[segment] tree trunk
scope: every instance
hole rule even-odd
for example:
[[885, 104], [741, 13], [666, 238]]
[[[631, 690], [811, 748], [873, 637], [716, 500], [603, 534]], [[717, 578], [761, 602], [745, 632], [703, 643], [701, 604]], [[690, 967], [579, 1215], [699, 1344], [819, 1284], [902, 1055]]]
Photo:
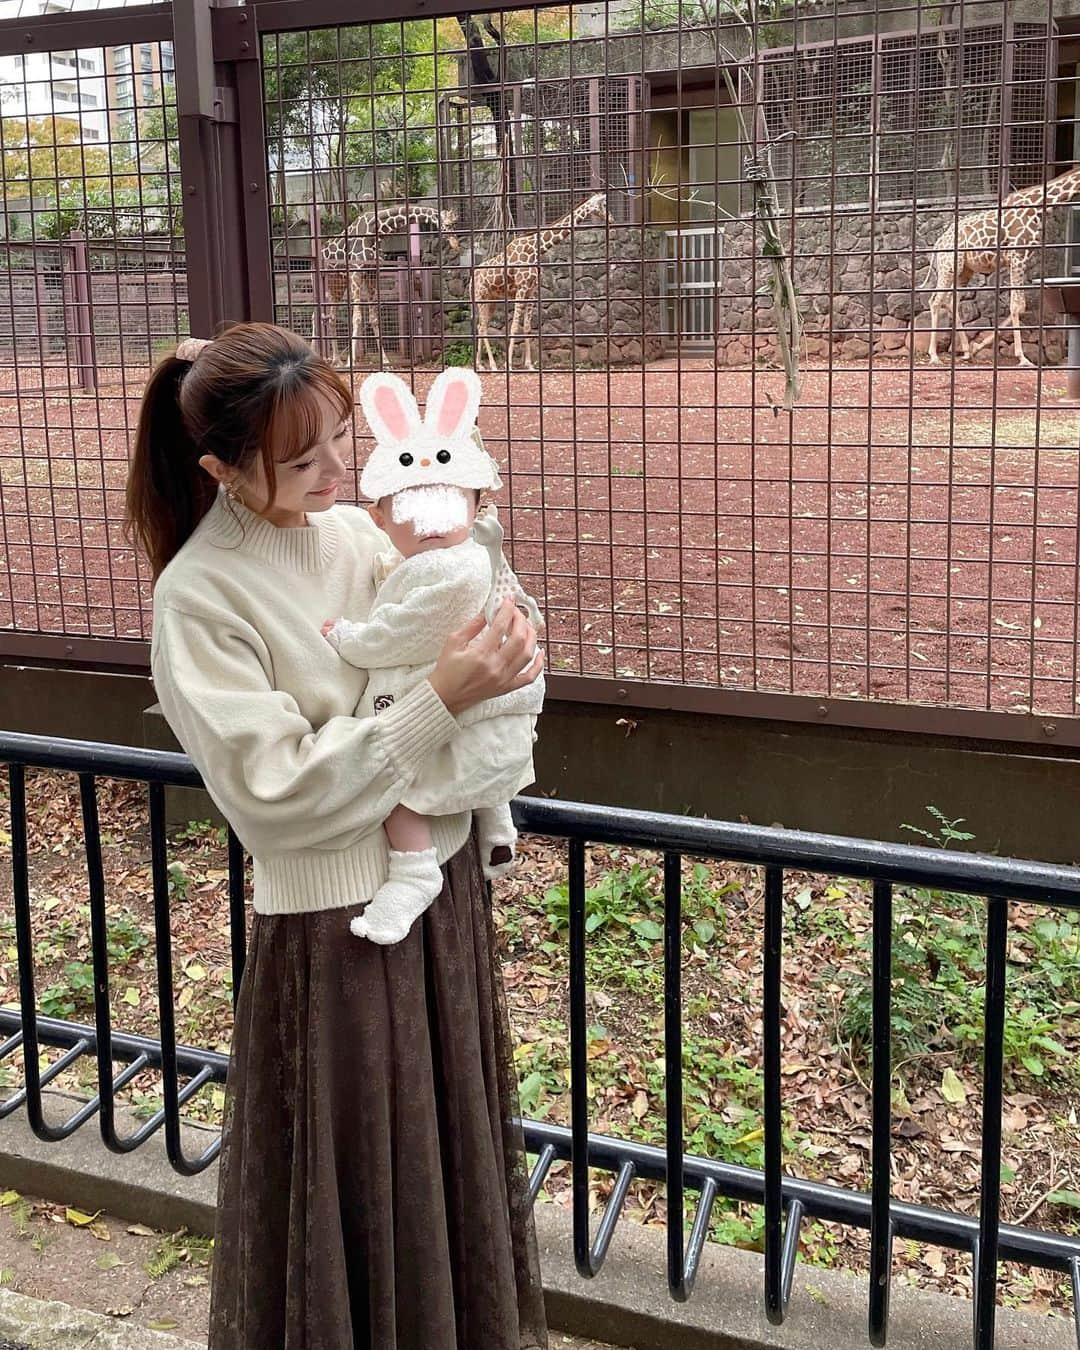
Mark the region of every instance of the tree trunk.
[[[470, 65], [470, 97], [472, 101], [489, 109], [494, 124], [497, 152], [501, 162], [498, 176], [504, 226], [513, 227], [511, 204], [517, 194], [516, 165], [514, 161], [511, 126], [504, 87], [505, 75], [505, 50], [500, 32], [488, 18], [483, 25], [494, 40], [494, 48], [485, 44], [481, 27], [470, 14], [457, 15], [457, 21], [468, 50]], [[497, 69], [491, 64], [491, 51], [497, 52]]]

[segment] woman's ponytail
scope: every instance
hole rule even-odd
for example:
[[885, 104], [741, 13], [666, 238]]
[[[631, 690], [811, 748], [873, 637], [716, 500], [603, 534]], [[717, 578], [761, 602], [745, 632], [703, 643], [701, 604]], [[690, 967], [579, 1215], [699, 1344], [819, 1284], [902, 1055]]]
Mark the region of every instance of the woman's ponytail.
[[181, 379], [191, 370], [191, 363], [170, 355], [156, 367], [147, 384], [142, 401], [127, 484], [126, 513], [129, 528], [147, 556], [155, 581], [213, 504], [218, 486], [198, 463], [199, 453], [178, 404]]
[[[318, 440], [329, 409], [339, 420], [351, 417], [352, 390], [303, 338], [269, 323], [249, 323], [233, 326], [211, 341], [185, 340], [178, 355], [168, 357], [155, 368], [143, 395], [128, 480], [126, 505], [129, 529], [149, 560], [155, 581], [214, 504], [223, 467], [248, 475], [259, 461], [271, 502], [275, 491], [275, 463], [296, 459]], [[204, 455], [217, 460], [217, 480], [198, 463]]]

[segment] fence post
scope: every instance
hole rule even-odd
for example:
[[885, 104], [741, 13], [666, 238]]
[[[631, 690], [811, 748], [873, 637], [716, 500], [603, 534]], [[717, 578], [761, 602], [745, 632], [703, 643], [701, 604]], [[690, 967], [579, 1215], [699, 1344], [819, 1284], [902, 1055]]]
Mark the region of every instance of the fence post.
[[68, 236], [71, 247], [73, 289], [74, 325], [73, 332], [79, 375], [79, 384], [86, 393], [93, 393], [96, 388], [96, 361], [93, 338], [92, 297], [89, 270], [89, 256], [86, 238], [82, 231], [74, 230]]
[[323, 309], [325, 298], [322, 273], [322, 256], [320, 210], [317, 194], [317, 186], [313, 181], [313, 199], [309, 206], [309, 211], [312, 255], [311, 268], [313, 315], [312, 336], [316, 351], [325, 357], [327, 353], [325, 341], [325, 330], [326, 316]]
[[255, 9], [230, 5], [214, 9], [209, 0], [174, 0], [173, 11], [177, 101], [184, 211], [184, 233], [188, 258], [198, 259], [198, 266], [188, 268], [190, 328], [194, 336], [210, 337], [225, 323], [249, 319], [273, 320], [274, 311], [260, 53]]
[[425, 281], [428, 269], [422, 266], [419, 222], [412, 220], [409, 224], [408, 249], [408, 284], [410, 303], [410, 339], [412, 360], [431, 357], [431, 345], [428, 339], [429, 328], [426, 301]]
[[[412, 347], [412, 276], [410, 262], [406, 259], [395, 264], [398, 321], [397, 348], [399, 354], [411, 361], [413, 356]], [[379, 276], [379, 270], [377, 266], [374, 273]]]

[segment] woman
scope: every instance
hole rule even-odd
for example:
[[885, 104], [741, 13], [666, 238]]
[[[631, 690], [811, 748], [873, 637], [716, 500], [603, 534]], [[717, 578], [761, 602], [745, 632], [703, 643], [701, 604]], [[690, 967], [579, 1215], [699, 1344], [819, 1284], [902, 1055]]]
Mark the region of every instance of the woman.
[[128, 515], [155, 573], [152, 674], [166, 717], [254, 861], [254, 919], [236, 1016], [221, 1167], [210, 1328], [211, 1350], [509, 1350], [546, 1345], [540, 1283], [524, 1188], [524, 1151], [510, 1124], [515, 1109], [509, 1041], [485, 888], [467, 814], [435, 819], [434, 840], [446, 879], [441, 895], [401, 943], [383, 946], [351, 936], [348, 925], [386, 877], [385, 819], [425, 761], [453, 735], [463, 710], [531, 682], [543, 667], [532, 627], [508, 604], [485, 632], [480, 618], [450, 639], [430, 677], [377, 718], [353, 717], [367, 679], [321, 637], [322, 621], [343, 613], [365, 615], [373, 597], [372, 559], [387, 543], [363, 510], [335, 505], [351, 444], [352, 395], [334, 371], [297, 336], [270, 325], [247, 323], [208, 343], [188, 341], [156, 369], [144, 395], [128, 487]]

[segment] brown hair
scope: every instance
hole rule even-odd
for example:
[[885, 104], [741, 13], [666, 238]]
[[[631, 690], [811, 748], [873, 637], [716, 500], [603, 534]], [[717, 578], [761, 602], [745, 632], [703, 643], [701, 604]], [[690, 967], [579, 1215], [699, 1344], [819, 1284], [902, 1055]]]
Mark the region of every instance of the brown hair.
[[208, 453], [243, 473], [260, 456], [272, 501], [276, 487], [274, 459], [299, 459], [321, 435], [322, 400], [329, 400], [348, 419], [354, 406], [351, 392], [338, 373], [299, 336], [269, 323], [248, 323], [234, 326], [203, 348], [194, 362], [170, 355], [156, 367], [144, 391], [127, 485], [126, 511], [129, 528], [148, 557], [155, 580], [213, 504], [218, 484], [198, 463]]

